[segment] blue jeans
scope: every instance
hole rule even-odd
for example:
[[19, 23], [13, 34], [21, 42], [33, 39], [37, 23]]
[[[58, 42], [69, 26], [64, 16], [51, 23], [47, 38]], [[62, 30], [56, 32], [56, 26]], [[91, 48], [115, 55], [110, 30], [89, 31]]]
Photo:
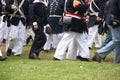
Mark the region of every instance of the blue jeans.
[[114, 56], [114, 62], [116, 63], [120, 63], [120, 26], [116, 28], [112, 28], [112, 26], [108, 25], [110, 31], [112, 36], [112, 40], [105, 46], [98, 50], [97, 51], [98, 55], [102, 58], [104, 59], [110, 52], [114, 50], [115, 55]]
[[104, 42], [101, 46], [100, 48], [104, 47], [105, 46], [112, 40], [112, 36], [109, 30], [106, 35], [106, 38]]

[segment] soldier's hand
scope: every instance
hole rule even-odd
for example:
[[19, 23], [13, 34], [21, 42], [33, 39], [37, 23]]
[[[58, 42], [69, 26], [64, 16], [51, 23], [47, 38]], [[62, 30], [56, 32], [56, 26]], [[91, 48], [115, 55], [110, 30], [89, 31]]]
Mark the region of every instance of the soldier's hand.
[[3, 6], [6, 6], [6, 2], [4, 0], [2, 3]]
[[37, 30], [39, 28], [37, 24], [35, 25], [34, 26], [34, 30]]
[[52, 32], [52, 29], [50, 25], [48, 23], [46, 26], [46, 31], [50, 33]]
[[47, 31], [48, 32], [50, 32], [48, 33], [52, 32], [52, 28], [49, 26], [50, 27], [46, 27]]
[[16, 5], [12, 5], [11, 8], [12, 9], [15, 11], [16, 11], [18, 7]]
[[96, 21], [101, 21], [102, 20], [99, 16], [98, 18], [97, 16]]

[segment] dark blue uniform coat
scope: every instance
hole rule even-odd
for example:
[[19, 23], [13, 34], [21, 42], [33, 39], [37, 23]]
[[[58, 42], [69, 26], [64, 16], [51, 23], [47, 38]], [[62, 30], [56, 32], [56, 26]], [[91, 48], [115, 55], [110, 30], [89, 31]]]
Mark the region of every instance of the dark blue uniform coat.
[[[73, 1], [75, 0], [68, 0], [66, 5], [66, 9], [68, 13], [69, 12], [73, 13], [77, 11], [78, 11], [77, 15], [78, 14], [82, 16], [84, 16], [84, 15], [88, 9], [89, 7], [89, 5], [84, 2], [84, 4], [80, 4], [79, 6], [75, 7], [73, 7]], [[84, 19], [80, 20], [82, 19], [73, 19], [73, 22], [71, 23], [74, 23], [67, 28], [70, 28], [71, 31], [78, 32], [82, 33], [83, 32], [87, 31], [87, 27], [86, 23]]]
[[[58, 34], [63, 32], [63, 26], [59, 24], [60, 17], [49, 17], [49, 15], [54, 15], [52, 14], [50, 14], [50, 7], [51, 3], [55, 0], [48, 0], [48, 8], [47, 6], [48, 13], [48, 17], [50, 18], [48, 18], [50, 26], [51, 26], [52, 30], [52, 34]], [[53, 14], [56, 15], [62, 16], [64, 9], [64, 2], [66, 1], [62, 0], [60, 0], [58, 1], [58, 5], [60, 9], [61, 10], [56, 9], [55, 13]]]
[[[29, 25], [30, 23], [29, 19], [30, 21], [29, 13], [29, 4], [28, 0], [25, 0], [21, 8], [22, 8], [24, 14], [26, 18], [27, 19], [23, 18], [13, 17], [10, 21], [10, 22], [12, 25], [16, 25], [17, 26], [18, 25], [20, 20], [21, 20], [24, 25]], [[14, 12], [11, 8], [12, 4], [13, 6], [14, 0], [5, 0], [7, 5], [6, 5], [5, 9], [8, 13], [9, 14], [13, 14]], [[20, 15], [19, 11], [18, 13], [17, 11], [16, 15]], [[16, 0], [19, 1], [21, 0]]]
[[[98, 8], [96, 8], [96, 6], [93, 3], [91, 4], [92, 5], [92, 8], [95, 12], [100, 12], [98, 13], [98, 17], [103, 18], [104, 17], [104, 7], [105, 7], [105, 0], [94, 0], [95, 4], [97, 5]], [[88, 27], [92, 27], [94, 25], [100, 23], [96, 21], [96, 18], [97, 16], [96, 15], [90, 15], [90, 19], [88, 23]], [[90, 11], [91, 14], [92, 12]], [[99, 9], [98, 9], [99, 8]]]
[[32, 23], [35, 22], [37, 22], [39, 28], [36, 30], [35, 31], [33, 26], [33, 28], [34, 34], [35, 32], [35, 37], [33, 42], [31, 48], [29, 55], [29, 58], [35, 58], [34, 54], [37, 56], [39, 56], [39, 52], [42, 50], [44, 45], [46, 41], [46, 36], [44, 32], [43, 33], [44, 26], [48, 23], [47, 18], [47, 8], [46, 7], [43, 3], [39, 2], [36, 2], [32, 4], [30, 8], [30, 16]]

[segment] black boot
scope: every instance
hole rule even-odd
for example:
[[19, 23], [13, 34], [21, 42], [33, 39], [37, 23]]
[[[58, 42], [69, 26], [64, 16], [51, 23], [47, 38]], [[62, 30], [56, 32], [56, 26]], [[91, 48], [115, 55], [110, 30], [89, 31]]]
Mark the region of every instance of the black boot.
[[97, 52], [96, 52], [92, 59], [93, 61], [97, 61], [97, 62], [101, 63], [101, 59], [102, 59], [98, 54]]
[[32, 53], [29, 57], [29, 59], [39, 59], [37, 60], [41, 59], [35, 54], [37, 53]]
[[80, 56], [77, 56], [76, 58], [81, 60], [82, 61], [90, 61], [88, 58], [84, 58]]
[[7, 56], [11, 56], [12, 54], [12, 49], [9, 49], [9, 47], [6, 53]]
[[2, 56], [0, 56], [0, 61], [4, 61], [8, 58]]
[[6, 39], [4, 39], [3, 38], [2, 43], [6, 43]]

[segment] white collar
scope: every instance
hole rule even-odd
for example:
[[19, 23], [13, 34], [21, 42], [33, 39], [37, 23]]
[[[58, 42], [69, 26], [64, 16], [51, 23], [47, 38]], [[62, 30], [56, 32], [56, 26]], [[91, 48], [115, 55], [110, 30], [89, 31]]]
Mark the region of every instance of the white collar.
[[33, 4], [34, 3], [39, 2], [44, 2], [41, 0], [34, 0]]

